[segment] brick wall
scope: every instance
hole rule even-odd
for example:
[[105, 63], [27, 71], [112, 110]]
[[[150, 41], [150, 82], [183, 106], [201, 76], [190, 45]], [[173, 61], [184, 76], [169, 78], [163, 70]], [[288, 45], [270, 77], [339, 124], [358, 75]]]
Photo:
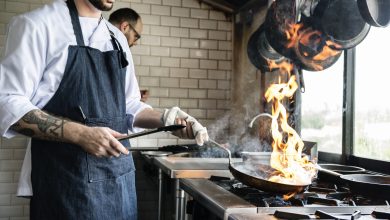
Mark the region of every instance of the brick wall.
[[[214, 10], [204, 4], [200, 4], [197, 0], [117, 0], [114, 9], [125, 7], [131, 7], [141, 14], [144, 25], [144, 30], [139, 45], [131, 49], [133, 53], [137, 76], [141, 89], [147, 89], [151, 92], [147, 103], [160, 110], [174, 106], [178, 106], [201, 121], [205, 126], [212, 124], [217, 116], [222, 115], [229, 107], [231, 80], [232, 56], [232, 21], [222, 13]], [[21, 166], [25, 152], [27, 139], [21, 136], [9, 140], [4, 138], [0, 139], [0, 220], [28, 219], [29, 207], [27, 199], [17, 198], [15, 194]], [[5, 41], [7, 25], [12, 16], [32, 10], [51, 0], [0, 0], [0, 50], [2, 55]], [[132, 146], [160, 146], [190, 142], [185, 140], [180, 140], [168, 134], [162, 133], [132, 140]], [[152, 204], [149, 210], [154, 211], [156, 190], [155, 185], [151, 185], [140, 188], [138, 193], [140, 200], [139, 204]], [[144, 212], [148, 212], [148, 207], [139, 207]], [[143, 174], [142, 167], [137, 167], [139, 174]], [[143, 179], [138, 179], [139, 182], [148, 182]], [[108, 12], [103, 15], [108, 18]], [[141, 178], [146, 175], [137, 175]], [[149, 193], [154, 189], [155, 193]]]

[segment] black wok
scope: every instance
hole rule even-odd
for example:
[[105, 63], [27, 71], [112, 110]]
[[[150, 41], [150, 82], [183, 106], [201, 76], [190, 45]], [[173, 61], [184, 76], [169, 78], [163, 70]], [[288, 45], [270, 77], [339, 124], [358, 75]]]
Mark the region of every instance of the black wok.
[[261, 164], [257, 164], [249, 162], [232, 162], [231, 158], [231, 154], [230, 150], [222, 146], [216, 142], [212, 140], [209, 141], [228, 152], [229, 160], [229, 169], [233, 176], [238, 180], [247, 185], [264, 191], [277, 193], [281, 193], [286, 194], [284, 193], [300, 192], [304, 190], [308, 185], [292, 185], [275, 182], [269, 181], [269, 177], [271, 177], [272, 173], [276, 170], [271, 167], [267, 165]]
[[318, 170], [334, 176], [340, 178], [341, 182], [343, 182], [347, 184], [352, 192], [358, 194], [373, 196], [382, 198], [386, 199], [390, 199], [390, 176], [386, 176], [367, 174], [348, 174], [344, 175], [340, 173], [331, 170], [325, 169], [318, 165]]

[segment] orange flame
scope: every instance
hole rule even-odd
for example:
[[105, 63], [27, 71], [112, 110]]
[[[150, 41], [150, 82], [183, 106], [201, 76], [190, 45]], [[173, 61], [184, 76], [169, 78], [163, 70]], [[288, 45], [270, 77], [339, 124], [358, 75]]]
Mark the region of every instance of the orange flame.
[[279, 172], [269, 178], [270, 181], [293, 185], [307, 185], [311, 183], [311, 179], [315, 174], [315, 170], [313, 165], [309, 160], [307, 156], [302, 156], [302, 151], [304, 144], [296, 131], [287, 123], [288, 115], [286, 109], [282, 104], [283, 99], [288, 98], [292, 98], [298, 87], [295, 75], [292, 75], [289, 79], [287, 83], [272, 84], [267, 90], [265, 94], [267, 102], [272, 102], [272, 117], [271, 130], [273, 141], [272, 145], [273, 151], [271, 155], [271, 166]]

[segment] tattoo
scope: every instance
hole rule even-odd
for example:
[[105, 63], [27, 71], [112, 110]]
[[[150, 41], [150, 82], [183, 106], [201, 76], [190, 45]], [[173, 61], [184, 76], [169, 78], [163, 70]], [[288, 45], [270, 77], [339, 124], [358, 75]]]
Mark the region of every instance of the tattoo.
[[64, 126], [67, 121], [62, 118], [56, 117], [48, 114], [40, 110], [32, 110], [22, 117], [18, 122], [11, 126], [11, 129], [22, 134], [32, 137], [42, 138], [48, 140], [62, 140], [64, 136]]

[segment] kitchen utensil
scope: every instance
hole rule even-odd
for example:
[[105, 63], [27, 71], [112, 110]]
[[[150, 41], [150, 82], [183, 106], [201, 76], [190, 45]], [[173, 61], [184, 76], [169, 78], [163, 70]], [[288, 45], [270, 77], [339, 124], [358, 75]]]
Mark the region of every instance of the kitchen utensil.
[[218, 143], [213, 140], [209, 139], [210, 142], [223, 149], [228, 153], [229, 159], [229, 169], [232, 174], [236, 179], [249, 186], [251, 186], [261, 190], [279, 193], [284, 193], [299, 192], [305, 189], [309, 185], [292, 185], [274, 182], [268, 180], [272, 173], [276, 170], [269, 166], [264, 164], [248, 162], [232, 162], [230, 150], [224, 147]]
[[167, 156], [172, 154], [172, 152], [162, 151], [142, 151], [141, 154], [152, 157], [158, 157]]
[[390, 1], [388, 0], [357, 0], [357, 5], [358, 3], [359, 10], [362, 16], [367, 23], [373, 26], [380, 27], [387, 27], [390, 22]]
[[165, 132], [170, 131], [172, 131], [180, 129], [187, 127], [183, 125], [169, 125], [171, 126], [166, 126], [154, 129], [147, 130], [140, 132], [132, 134], [130, 134], [124, 137], [117, 139], [120, 141], [133, 138], [150, 134], [165, 131]]
[[390, 176], [386, 176], [367, 174], [348, 174], [344, 175], [340, 173], [330, 170], [324, 168], [317, 164], [317, 168], [319, 172], [324, 172], [330, 175], [340, 178], [341, 181], [347, 184], [352, 192], [357, 194], [368, 195], [382, 198], [386, 199], [390, 199]]

